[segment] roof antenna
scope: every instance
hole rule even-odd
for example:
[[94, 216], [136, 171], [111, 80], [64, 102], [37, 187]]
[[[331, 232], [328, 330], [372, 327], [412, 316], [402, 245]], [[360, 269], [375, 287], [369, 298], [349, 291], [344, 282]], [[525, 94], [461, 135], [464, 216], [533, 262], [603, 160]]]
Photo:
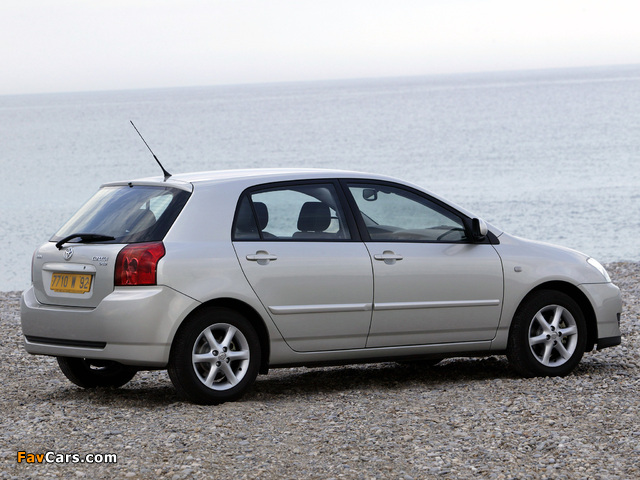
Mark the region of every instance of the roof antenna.
[[157, 157], [151, 149], [145, 140], [136, 127], [132, 120], [129, 121], [142, 140], [151, 153], [163, 172], [165, 181], [172, 176], [162, 165], [158, 158]]

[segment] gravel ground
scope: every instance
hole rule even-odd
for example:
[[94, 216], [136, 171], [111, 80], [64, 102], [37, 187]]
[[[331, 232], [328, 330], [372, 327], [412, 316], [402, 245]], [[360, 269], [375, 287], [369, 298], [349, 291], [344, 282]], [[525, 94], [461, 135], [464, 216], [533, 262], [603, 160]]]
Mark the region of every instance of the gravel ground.
[[[122, 389], [82, 390], [67, 382], [51, 358], [27, 355], [21, 347], [18, 292], [0, 294], [0, 358], [3, 374], [0, 428], [0, 479], [17, 478], [209, 478], [294, 479], [298, 478], [399, 479], [449, 478], [464, 479], [631, 479], [640, 478], [640, 427], [638, 390], [640, 386], [640, 284], [640, 263], [617, 263], [606, 266], [623, 292], [625, 308], [622, 320], [623, 345], [586, 355], [574, 373], [566, 378], [521, 379], [511, 372], [503, 356], [480, 359], [450, 359], [433, 368], [418, 368], [389, 363], [345, 367], [280, 369], [259, 377], [253, 389], [240, 401], [206, 408], [178, 400], [166, 372], [141, 372]], [[17, 462], [18, 452], [56, 455], [117, 454], [116, 464], [62, 463], [27, 464]]]

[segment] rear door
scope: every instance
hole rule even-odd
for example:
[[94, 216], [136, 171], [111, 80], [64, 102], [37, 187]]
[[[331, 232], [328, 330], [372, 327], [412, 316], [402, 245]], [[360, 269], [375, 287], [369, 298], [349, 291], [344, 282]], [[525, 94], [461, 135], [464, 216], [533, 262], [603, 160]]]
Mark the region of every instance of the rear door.
[[355, 238], [353, 222], [346, 217], [336, 185], [331, 182], [271, 185], [247, 191], [240, 202], [234, 226], [234, 247], [243, 272], [289, 346], [296, 351], [320, 351], [359, 348], [364, 348], [370, 324], [373, 293], [373, 283], [370, 258], [364, 244]]

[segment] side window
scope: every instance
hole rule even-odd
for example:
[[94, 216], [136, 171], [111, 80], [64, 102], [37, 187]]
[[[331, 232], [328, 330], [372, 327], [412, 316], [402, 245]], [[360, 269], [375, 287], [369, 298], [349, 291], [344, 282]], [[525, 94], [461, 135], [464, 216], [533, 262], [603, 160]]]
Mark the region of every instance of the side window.
[[440, 242], [446, 243], [467, 241], [463, 220], [456, 215], [437, 204], [419, 195], [403, 189], [390, 186], [374, 184], [367, 185], [361, 184], [350, 184], [349, 189], [354, 198], [362, 216], [371, 240], [376, 241], [391, 241]]
[[244, 195], [239, 205], [234, 226], [234, 240], [293, 240], [297, 241], [314, 240], [345, 240], [351, 238], [340, 203], [333, 184], [305, 184], [281, 186], [256, 190]]

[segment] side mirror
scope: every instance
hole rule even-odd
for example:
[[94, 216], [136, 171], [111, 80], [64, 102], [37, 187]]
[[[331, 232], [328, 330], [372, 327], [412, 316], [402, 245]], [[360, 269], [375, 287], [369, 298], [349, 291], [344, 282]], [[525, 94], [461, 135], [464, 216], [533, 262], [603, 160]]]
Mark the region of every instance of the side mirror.
[[484, 220], [477, 218], [472, 218], [472, 231], [473, 239], [479, 242], [484, 240], [488, 232], [488, 228], [486, 223]]

